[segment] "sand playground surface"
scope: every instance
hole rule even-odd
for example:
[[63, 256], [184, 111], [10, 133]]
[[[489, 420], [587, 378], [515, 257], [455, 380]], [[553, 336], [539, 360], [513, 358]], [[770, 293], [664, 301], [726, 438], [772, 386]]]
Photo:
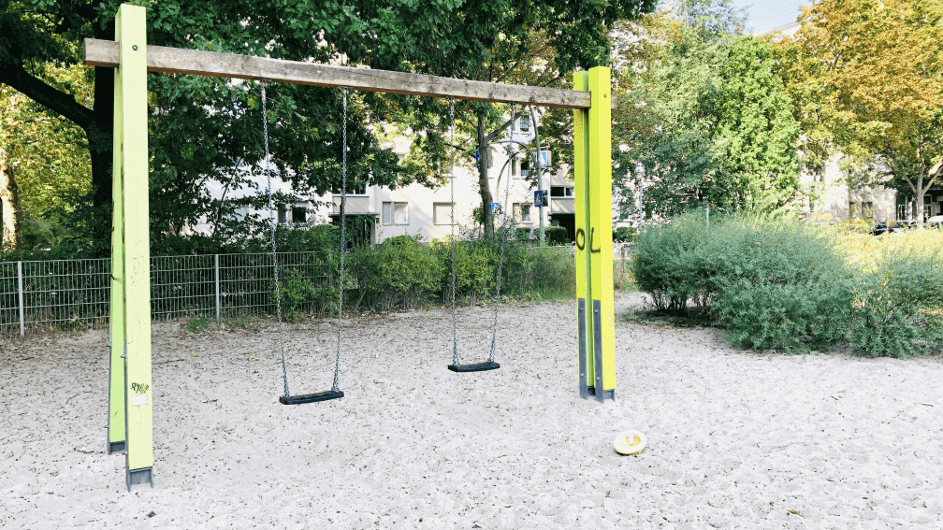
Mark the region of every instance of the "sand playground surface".
[[[644, 302], [643, 294], [616, 294], [617, 400], [603, 404], [578, 398], [574, 303], [509, 304], [500, 306], [496, 371], [460, 375], [445, 369], [451, 360], [451, 320], [443, 309], [349, 318], [342, 322], [341, 400], [289, 407], [277, 403], [282, 390], [276, 326], [270, 323], [243, 329], [187, 333], [179, 321], [153, 324], [154, 489], [139, 485], [126, 492], [123, 455], [105, 455], [108, 375], [108, 330], [0, 341], [0, 529], [90, 528], [469, 529], [728, 529], [943, 529], [943, 360], [939, 356], [911, 360], [867, 359], [844, 352], [796, 356], [758, 354], [728, 346], [720, 329], [675, 327], [663, 322], [622, 322], [620, 316]], [[326, 391], [331, 385], [337, 324], [325, 318], [286, 326], [292, 394]], [[490, 341], [491, 308], [460, 308], [460, 349], [465, 363], [486, 360]], [[611, 445], [617, 433], [632, 429], [645, 433], [649, 446], [637, 456], [619, 456]]]

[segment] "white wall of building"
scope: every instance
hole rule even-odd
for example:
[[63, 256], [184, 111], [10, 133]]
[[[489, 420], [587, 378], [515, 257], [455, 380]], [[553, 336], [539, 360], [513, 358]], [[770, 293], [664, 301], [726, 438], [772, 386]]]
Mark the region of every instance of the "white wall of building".
[[842, 155], [835, 155], [828, 160], [823, 182], [815, 182], [813, 175], [803, 172], [800, 176], [800, 183], [808, 190], [813, 190], [817, 198], [814, 207], [809, 209], [809, 218], [814, 221], [830, 223], [835, 222], [844, 222], [856, 219], [868, 219], [878, 222], [889, 222], [897, 219], [896, 205], [897, 191], [880, 186], [851, 189], [847, 183], [847, 174], [838, 166]]
[[[418, 236], [425, 242], [449, 236], [452, 231], [450, 182], [446, 180], [445, 184], [433, 189], [417, 184], [395, 189], [379, 186], [370, 186], [363, 190], [348, 191], [345, 211], [351, 215], [372, 215], [376, 220], [372, 243], [380, 243], [387, 238], [402, 235]], [[502, 214], [497, 217], [497, 223], [504, 222], [503, 214], [516, 213], [518, 227], [538, 228], [541, 210], [533, 206], [535, 190], [524, 177], [521, 165], [524, 155], [515, 144], [497, 143], [491, 146], [491, 165], [489, 169], [489, 186], [494, 202], [500, 203]], [[474, 226], [473, 210], [482, 204], [478, 188], [478, 174], [474, 160], [456, 160], [454, 191], [456, 234], [460, 236]], [[305, 225], [330, 223], [337, 216], [341, 197], [338, 193], [314, 196], [294, 205], [305, 209]], [[258, 193], [264, 194], [267, 186], [265, 174], [256, 170], [249, 178], [260, 187], [257, 191], [248, 186], [234, 190], [224, 190], [221, 184], [212, 181], [207, 184], [208, 190], [214, 197], [240, 198]], [[572, 198], [560, 198], [555, 204], [542, 209], [545, 226], [550, 226], [550, 213], [572, 211]], [[543, 175], [543, 188], [549, 192], [551, 186], [572, 188], [573, 184], [566, 181], [564, 170], [555, 175]], [[276, 212], [276, 220], [289, 224], [300, 223], [292, 211], [292, 205], [285, 205], [280, 213]], [[276, 174], [273, 178], [273, 192], [291, 193], [290, 184], [282, 180]], [[213, 227], [205, 218], [188, 232], [208, 234], [212, 233]], [[532, 138], [517, 131], [514, 139], [525, 142]], [[393, 146], [394, 151], [405, 151], [409, 146], [405, 143]], [[268, 217], [267, 210], [254, 213]], [[516, 158], [515, 163], [509, 163], [509, 154]], [[385, 205], [390, 215], [384, 215]]]

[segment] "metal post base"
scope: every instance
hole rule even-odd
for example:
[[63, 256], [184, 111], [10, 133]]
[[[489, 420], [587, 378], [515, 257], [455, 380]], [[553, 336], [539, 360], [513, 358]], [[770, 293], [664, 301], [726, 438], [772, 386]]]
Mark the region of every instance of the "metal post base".
[[615, 390], [604, 390], [598, 395], [597, 395], [594, 387], [588, 387], [588, 394], [591, 396], [595, 396], [598, 401], [603, 402], [608, 399], [615, 401]]
[[135, 484], [149, 484], [153, 489], [152, 467], [143, 468], [132, 470], [127, 470], [126, 475], [126, 483], [128, 491], [131, 492], [131, 486]]
[[121, 441], [119, 442], [107, 442], [106, 453], [108, 454], [123, 453], [126, 449], [126, 441]]

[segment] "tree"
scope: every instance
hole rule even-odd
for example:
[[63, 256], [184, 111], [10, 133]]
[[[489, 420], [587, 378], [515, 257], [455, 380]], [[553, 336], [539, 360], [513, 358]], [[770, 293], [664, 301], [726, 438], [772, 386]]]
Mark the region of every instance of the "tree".
[[780, 80], [773, 72], [773, 58], [767, 45], [751, 37], [737, 37], [729, 33], [709, 34], [685, 24], [666, 14], [646, 18], [636, 41], [642, 43], [631, 50], [620, 86], [619, 107], [614, 115], [614, 156], [621, 170], [616, 173], [626, 215], [632, 210], [638, 179], [645, 178], [644, 204], [647, 212], [668, 218], [692, 209], [707, 207], [729, 211], [741, 209], [773, 210], [790, 204], [798, 194], [798, 167], [794, 145], [799, 130], [790, 112], [791, 105]]
[[[586, 68], [609, 63], [610, 44], [607, 31], [616, 21], [635, 18], [654, 8], [655, 0], [621, 0], [610, 2], [583, 0], [575, 2], [505, 1], [498, 2], [479, 0], [465, 3], [448, 14], [446, 27], [435, 27], [437, 46], [417, 49], [414, 61], [418, 72], [491, 82], [524, 83], [539, 86], [563, 87], [569, 80], [570, 74], [578, 67]], [[466, 152], [477, 151], [478, 187], [482, 203], [483, 223], [486, 234], [494, 230], [490, 205], [492, 199], [489, 183], [489, 144], [501, 136], [512, 120], [506, 118], [506, 107], [464, 102], [456, 106], [457, 117], [471, 114], [474, 118], [460, 122], [461, 130], [470, 141]], [[551, 116], [546, 123], [552, 128], [561, 121], [559, 116]], [[550, 136], [558, 138], [566, 129], [557, 127]], [[461, 38], [443, 34], [445, 28], [453, 35], [465, 36]]]
[[[578, 65], [586, 67], [605, 63], [608, 49], [602, 25], [652, 8], [655, 0], [518, 2], [478, 0], [457, 5], [453, 0], [358, 2], [330, 1], [232, 0], [201, 4], [181, 1], [141, 2], [148, 6], [148, 39], [151, 44], [324, 62], [342, 60], [374, 68], [489, 80], [508, 80], [524, 74], [525, 55], [535, 36], [541, 34], [556, 57], [548, 69], [548, 80], [562, 79]], [[205, 215], [223, 222], [231, 207], [209, 197], [203, 184], [212, 178], [228, 189], [249, 185], [244, 173], [234, 168], [239, 164], [257, 167], [262, 154], [257, 86], [184, 76], [149, 76], [150, 103], [152, 232], [156, 241]], [[94, 205], [110, 204], [112, 70], [95, 68], [95, 99], [91, 109], [77, 102], [69, 89], [52, 87], [33, 74], [32, 65], [57, 60], [69, 65], [79, 62], [77, 43], [84, 37], [113, 39], [113, 19], [119, 0], [52, 2], [45, 0], [0, 0], [0, 81], [79, 126], [85, 133], [91, 158]], [[351, 176], [356, 181], [395, 186], [415, 181], [433, 185], [441, 180], [441, 166], [447, 152], [444, 138], [447, 102], [359, 93], [353, 100], [349, 129]], [[271, 116], [272, 154], [280, 174], [291, 180], [297, 191], [323, 192], [337, 187], [340, 148], [339, 91], [308, 87], [280, 86], [268, 88], [273, 103]], [[403, 164], [379, 142], [374, 124], [402, 122], [415, 134], [413, 156]], [[500, 113], [490, 106], [472, 103], [460, 106], [459, 115], [471, 108], [475, 142], [482, 144], [500, 125]], [[89, 223], [108, 217], [101, 212], [85, 215]], [[98, 241], [104, 245], [106, 224], [99, 223]]]
[[21, 238], [20, 229], [20, 205], [18, 187], [13, 172], [13, 168], [6, 149], [0, 144], [0, 252], [19, 248]]
[[[50, 112], [10, 87], [0, 86], [0, 148], [4, 149], [7, 186], [2, 186], [9, 198], [7, 211], [3, 212], [6, 220], [7, 247], [25, 245], [30, 248], [40, 244], [53, 244], [67, 231], [60, 220], [72, 210], [72, 203], [90, 191], [91, 171], [84, 131], [73, 124]], [[37, 75], [52, 86], [71, 86], [80, 101], [91, 101], [91, 85], [87, 79], [88, 69], [78, 65], [67, 68], [52, 63], [48, 63], [37, 67]], [[13, 203], [20, 204], [14, 212]]]
[[806, 83], [821, 85], [821, 107], [836, 117], [829, 122], [833, 135], [842, 137], [845, 145], [853, 145], [884, 160], [893, 173], [892, 185], [911, 192], [916, 197], [918, 211], [922, 212], [925, 192], [939, 179], [943, 148], [939, 131], [943, 119], [943, 2], [937, 0], [822, 0], [802, 12], [803, 26], [797, 34], [794, 45], [804, 64], [814, 64], [820, 73]]

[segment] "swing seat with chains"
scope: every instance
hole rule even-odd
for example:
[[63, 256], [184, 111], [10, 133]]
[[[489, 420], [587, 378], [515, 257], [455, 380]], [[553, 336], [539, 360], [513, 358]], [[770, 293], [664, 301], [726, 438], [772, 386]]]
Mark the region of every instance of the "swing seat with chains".
[[[331, 390], [307, 394], [291, 395], [289, 390], [285, 352], [284, 336], [281, 307], [281, 300], [278, 273], [278, 262], [276, 250], [275, 227], [271, 175], [271, 164], [269, 156], [269, 142], [265, 84], [262, 82], [262, 107], [264, 127], [264, 138], [266, 169], [268, 184], [268, 207], [276, 296], [277, 318], [279, 329], [279, 337], [282, 343], [281, 350], [281, 356], [283, 372], [284, 394], [279, 397], [279, 403], [286, 405], [295, 405], [319, 402], [342, 398], [345, 394], [339, 388], [338, 380], [340, 351], [341, 331], [338, 325], [337, 349], [333, 382]], [[342, 315], [343, 306], [344, 263], [345, 215], [347, 159], [347, 90], [343, 88], [343, 130], [342, 195], [340, 208], [341, 228], [340, 273], [340, 283], [338, 307], [338, 316]]]
[[[498, 263], [496, 284], [494, 322], [489, 359], [483, 362], [462, 364], [458, 353], [455, 293], [456, 287], [455, 242], [454, 184], [455, 152], [454, 129], [454, 98], [450, 102], [450, 130], [452, 150], [450, 169], [451, 215], [451, 226], [452, 226], [450, 251], [451, 257], [451, 266], [450, 275], [451, 287], [450, 291], [453, 332], [453, 363], [447, 366], [449, 370], [458, 373], [477, 372], [493, 370], [500, 368], [500, 364], [495, 362], [498, 306], [500, 300], [505, 246], [508, 230], [507, 215], [501, 227], [501, 234], [500, 257]], [[513, 104], [511, 110], [511, 129], [513, 137], [515, 114]], [[510, 185], [510, 179], [508, 179], [505, 194], [505, 204], [507, 204]], [[511, 223], [513, 229], [514, 220], [512, 216]]]

